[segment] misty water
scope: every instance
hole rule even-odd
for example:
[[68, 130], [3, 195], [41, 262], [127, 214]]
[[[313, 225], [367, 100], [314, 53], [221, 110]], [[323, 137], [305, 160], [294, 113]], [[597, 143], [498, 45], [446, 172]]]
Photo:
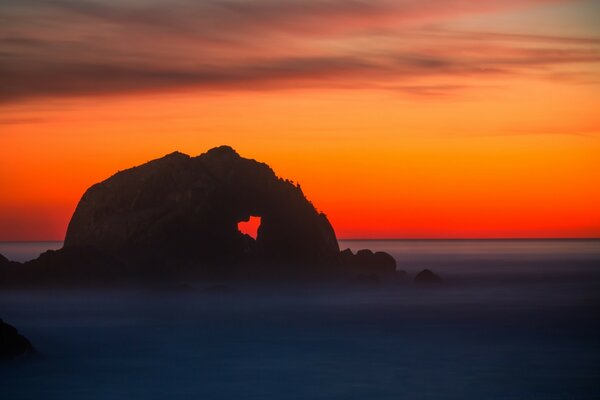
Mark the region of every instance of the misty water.
[[[341, 248], [384, 250], [392, 253], [408, 277], [398, 283], [372, 286], [352, 286], [348, 284], [261, 287], [236, 284], [218, 292], [208, 292], [202, 284], [178, 292], [143, 288], [108, 291], [10, 291], [0, 293], [0, 317], [19, 328], [44, 356], [40, 359], [0, 365], [0, 399], [461, 399], [600, 399], [600, 240], [503, 241], [340, 241]], [[60, 247], [60, 243], [0, 244], [0, 252], [11, 259], [31, 259], [45, 249]], [[426, 267], [434, 271], [446, 281], [439, 287], [418, 287], [411, 282], [415, 274]]]

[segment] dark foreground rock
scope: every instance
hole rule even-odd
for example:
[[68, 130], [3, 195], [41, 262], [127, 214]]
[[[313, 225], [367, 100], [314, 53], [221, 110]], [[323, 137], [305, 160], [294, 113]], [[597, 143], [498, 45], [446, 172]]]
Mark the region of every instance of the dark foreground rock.
[[414, 279], [415, 284], [439, 284], [443, 282], [443, 280], [437, 275], [428, 269], [425, 269], [417, 274]]
[[4, 322], [0, 318], [0, 360], [10, 360], [20, 358], [26, 358], [34, 356], [38, 354], [29, 341], [18, 332], [16, 328]]

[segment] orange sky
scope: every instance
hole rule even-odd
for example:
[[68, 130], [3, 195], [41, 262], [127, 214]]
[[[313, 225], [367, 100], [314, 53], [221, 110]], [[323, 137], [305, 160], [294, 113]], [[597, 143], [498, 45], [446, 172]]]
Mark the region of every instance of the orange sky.
[[[63, 8], [35, 9], [37, 3], [4, 11], [19, 16], [33, 15], [44, 23], [34, 29], [15, 18], [0, 33], [8, 63], [0, 63], [0, 185], [0, 240], [61, 240], [78, 199], [88, 186], [121, 170], [177, 150], [194, 156], [220, 144], [232, 145], [243, 156], [266, 162], [281, 176], [298, 182], [317, 208], [327, 214], [340, 238], [501, 237], [600, 237], [600, 35], [591, 16], [600, 9], [591, 1], [512, 1], [502, 2], [482, 1], [477, 7], [439, 0], [425, 10], [416, 1], [355, 3], [356, 9], [332, 0], [315, 8], [299, 2], [276, 3], [258, 0], [235, 4], [261, 10], [260, 18], [239, 23], [230, 9], [196, 10], [168, 15], [181, 23], [159, 17], [166, 27], [181, 26], [181, 32], [146, 25], [135, 16], [117, 19], [109, 11], [123, 6], [116, 2], [98, 1], [93, 11]], [[207, 22], [200, 31], [186, 29], [187, 15], [204, 19], [206, 13], [232, 29], [221, 31]], [[57, 32], [50, 28], [72, 14], [78, 16]], [[110, 41], [112, 32], [126, 33], [123, 44]], [[251, 41], [251, 32], [262, 35]]]

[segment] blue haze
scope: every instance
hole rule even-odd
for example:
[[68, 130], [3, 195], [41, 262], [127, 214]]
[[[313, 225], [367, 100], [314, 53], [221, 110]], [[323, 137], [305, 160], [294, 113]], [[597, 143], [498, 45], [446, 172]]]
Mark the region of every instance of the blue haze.
[[[341, 247], [369, 248], [391, 252], [408, 275], [401, 283], [377, 286], [321, 285], [264, 287], [232, 285], [230, 292], [208, 293], [198, 284], [195, 291], [172, 293], [147, 289], [104, 291], [37, 291], [0, 293], [0, 317], [19, 328], [43, 354], [42, 360], [0, 365], [0, 399], [471, 399], [600, 399], [600, 242], [592, 240], [504, 241], [341, 241]], [[411, 283], [415, 272], [428, 267], [446, 279], [442, 287], [418, 287]], [[26, 258], [24, 249], [15, 253]]]

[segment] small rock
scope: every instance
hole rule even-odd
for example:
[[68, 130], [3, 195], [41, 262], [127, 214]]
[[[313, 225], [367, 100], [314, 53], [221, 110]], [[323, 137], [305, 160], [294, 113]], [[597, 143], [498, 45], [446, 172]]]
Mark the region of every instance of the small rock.
[[441, 278], [437, 275], [428, 269], [425, 269], [417, 274], [414, 279], [414, 282], [418, 284], [439, 284], [443, 282]]
[[374, 273], [383, 276], [390, 276], [395, 274], [396, 270], [396, 261], [390, 254], [383, 252], [377, 252], [373, 253], [371, 250], [367, 249], [358, 250], [354, 255], [350, 249], [346, 249], [340, 252], [340, 257], [344, 265], [355, 269], [365, 273]]

